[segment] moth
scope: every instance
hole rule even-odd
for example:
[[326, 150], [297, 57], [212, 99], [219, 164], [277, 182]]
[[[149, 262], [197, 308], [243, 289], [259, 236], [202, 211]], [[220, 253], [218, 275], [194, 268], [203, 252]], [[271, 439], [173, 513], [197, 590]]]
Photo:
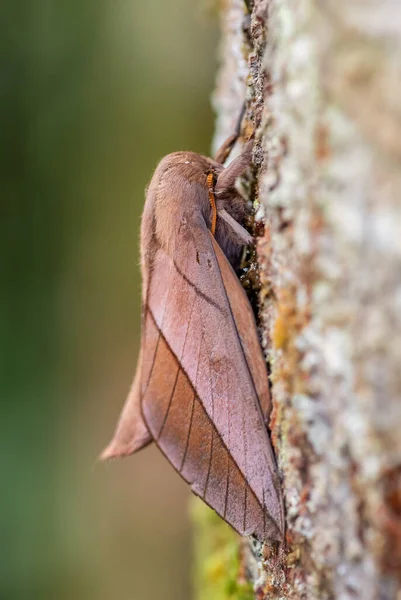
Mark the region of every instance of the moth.
[[271, 408], [267, 370], [260, 346], [252, 308], [234, 270], [244, 246], [253, 240], [241, 224], [246, 214], [245, 202], [235, 188], [236, 180], [251, 163], [252, 141], [246, 144], [242, 153], [225, 168], [223, 164], [238, 136], [234, 134], [219, 150], [214, 160], [192, 152], [177, 152], [164, 157], [157, 167], [146, 194], [140, 237], [142, 285], [142, 338], [136, 374], [113, 439], [102, 455], [103, 459], [129, 455], [154, 442], [195, 493], [243, 536], [252, 535], [261, 541], [282, 540], [284, 532], [283, 505], [276, 465], [266, 425]]

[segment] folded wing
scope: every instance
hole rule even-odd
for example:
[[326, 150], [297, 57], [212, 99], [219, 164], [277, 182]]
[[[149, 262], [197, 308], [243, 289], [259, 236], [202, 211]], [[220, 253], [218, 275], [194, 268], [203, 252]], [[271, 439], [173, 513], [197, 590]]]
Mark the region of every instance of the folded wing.
[[186, 250], [171, 257], [160, 247], [154, 257], [149, 279], [144, 310], [141, 383], [142, 417], [152, 437], [176, 469], [191, 485], [193, 491], [212, 507], [242, 535], [252, 534], [261, 539], [282, 539], [284, 524], [275, 463], [260, 404], [261, 398], [264, 413], [269, 409], [267, 376], [249, 303], [229, 264], [200, 216], [183, 228], [178, 241]]

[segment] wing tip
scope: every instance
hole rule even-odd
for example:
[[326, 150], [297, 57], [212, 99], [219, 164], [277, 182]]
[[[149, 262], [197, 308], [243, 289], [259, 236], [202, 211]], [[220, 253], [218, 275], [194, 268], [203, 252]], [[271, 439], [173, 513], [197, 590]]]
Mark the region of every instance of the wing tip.
[[99, 455], [98, 458], [99, 461], [104, 461], [121, 457], [127, 456], [131, 453], [129, 449], [126, 445], [121, 445], [114, 440], [113, 439]]
[[113, 439], [99, 455], [98, 460], [103, 462], [111, 459], [122, 458], [131, 455], [140, 450], [148, 445], [152, 442], [151, 438], [146, 437], [145, 439], [139, 440], [135, 440], [130, 443], [126, 443], [122, 442], [117, 439]]

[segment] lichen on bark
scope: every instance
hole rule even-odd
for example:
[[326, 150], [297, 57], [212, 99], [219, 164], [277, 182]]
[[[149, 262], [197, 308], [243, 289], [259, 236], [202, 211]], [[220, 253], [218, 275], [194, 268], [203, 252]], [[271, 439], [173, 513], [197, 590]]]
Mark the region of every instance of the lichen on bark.
[[227, 0], [222, 10], [222, 62], [214, 102], [217, 112], [216, 144], [230, 133], [245, 96], [247, 104], [246, 127], [257, 124], [255, 152], [257, 219], [265, 221], [265, 233], [257, 243], [261, 281], [259, 318], [261, 325], [261, 339], [271, 374], [273, 404], [271, 431], [282, 482], [287, 518], [286, 551], [278, 556], [267, 547], [243, 551], [243, 570], [249, 575], [257, 598], [398, 600], [401, 596], [401, 367], [401, 151], [400, 74], [401, 22], [397, 15], [397, 3], [390, 0], [252, 0]]

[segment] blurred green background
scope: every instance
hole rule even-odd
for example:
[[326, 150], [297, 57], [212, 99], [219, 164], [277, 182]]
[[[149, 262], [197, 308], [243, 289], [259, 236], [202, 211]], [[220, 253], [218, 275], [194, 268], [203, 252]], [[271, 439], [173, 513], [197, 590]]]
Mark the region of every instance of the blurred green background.
[[201, 0], [112, 0], [10, 0], [2, 4], [0, 45], [1, 166], [1, 385], [0, 600], [110, 600], [189, 599], [190, 543], [186, 487], [158, 451], [146, 448], [139, 456], [105, 465], [96, 463], [96, 456], [110, 438], [134, 373], [139, 338], [140, 306], [138, 236], [144, 189], [160, 157], [179, 148], [208, 153], [212, 132], [211, 94], [216, 68], [217, 19]]

